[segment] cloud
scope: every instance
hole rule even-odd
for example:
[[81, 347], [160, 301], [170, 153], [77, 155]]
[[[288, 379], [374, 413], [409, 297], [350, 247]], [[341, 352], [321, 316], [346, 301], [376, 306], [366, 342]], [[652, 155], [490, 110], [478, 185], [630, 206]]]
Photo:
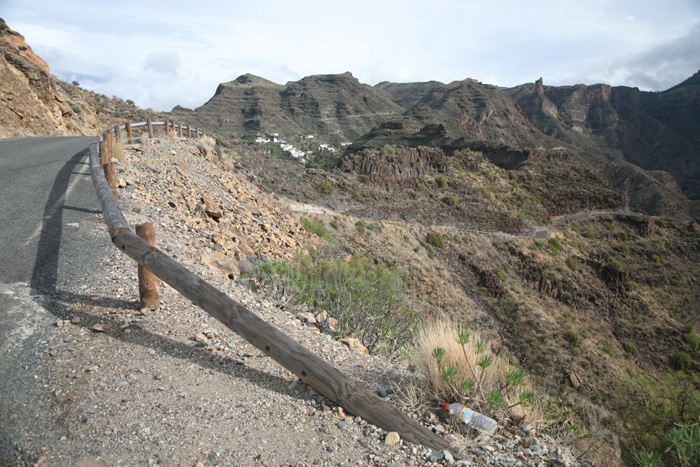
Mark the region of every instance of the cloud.
[[146, 59], [145, 68], [156, 72], [162, 75], [166, 75], [177, 76], [180, 65], [180, 60], [179, 55], [175, 52], [155, 52], [148, 55]]
[[643, 90], [660, 91], [667, 89], [681, 82], [692, 75], [700, 69], [700, 22], [698, 22], [684, 35], [647, 48], [640, 51], [610, 58], [596, 59], [570, 65], [565, 72], [558, 76], [553, 77], [553, 84], [594, 83], [600, 82], [615, 85], [624, 85], [639, 88]]
[[90, 90], [134, 100], [138, 105], [166, 111], [177, 104], [197, 108], [213, 95], [217, 85], [249, 72], [281, 84], [313, 74], [352, 72], [360, 81], [371, 85], [381, 81], [452, 81], [471, 77], [490, 84], [510, 86], [533, 81], [542, 76], [547, 84], [605, 83], [663, 90], [693, 74], [699, 68], [700, 6], [697, 0], [583, 0], [496, 0], [492, 2], [472, 2], [460, 0], [436, 0], [428, 6], [417, 0], [359, 0], [337, 3], [320, 0], [309, 0], [301, 4], [280, 0], [261, 2], [203, 2], [202, 8], [191, 8], [188, 0], [170, 0], [166, 9], [157, 2], [124, 0], [120, 3], [105, 3], [86, 0], [1, 0], [3, 16], [51, 66], [52, 72], [65, 79], [75, 77]]

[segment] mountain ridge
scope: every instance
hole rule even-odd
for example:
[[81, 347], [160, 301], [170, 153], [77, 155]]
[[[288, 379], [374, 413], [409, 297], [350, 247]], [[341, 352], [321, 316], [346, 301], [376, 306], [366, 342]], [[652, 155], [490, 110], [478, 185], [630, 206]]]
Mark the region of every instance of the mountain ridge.
[[[579, 155], [585, 165], [599, 168], [609, 181], [629, 194], [631, 207], [656, 215], [672, 214], [687, 218], [700, 219], [700, 143], [691, 141], [700, 118], [691, 104], [683, 104], [688, 94], [692, 96], [697, 78], [692, 77], [669, 90], [651, 95], [634, 88], [604, 84], [560, 86], [545, 86], [541, 80], [510, 88], [501, 88], [468, 78], [446, 84], [436, 81], [417, 83], [394, 83], [386, 81], [373, 86], [360, 83], [350, 72], [333, 75], [314, 75], [280, 85], [248, 73], [228, 83], [222, 83], [208, 103], [186, 114], [188, 119], [221, 135], [223, 139], [253, 139], [258, 136], [276, 134], [285, 140], [313, 135], [317, 141], [337, 145], [366, 141], [374, 135], [388, 134], [390, 121], [399, 123], [406, 132], [416, 135], [424, 128], [442, 128], [450, 141], [482, 141], [511, 147], [515, 150], [563, 147]], [[658, 170], [670, 172], [678, 187], [666, 178], [659, 184]], [[385, 144], [411, 144], [406, 138]], [[654, 192], [654, 196], [639, 196], [647, 188]], [[170, 114], [177, 116], [186, 115], [176, 107]], [[444, 144], [433, 137], [431, 144]], [[676, 116], [676, 108], [686, 109]]]

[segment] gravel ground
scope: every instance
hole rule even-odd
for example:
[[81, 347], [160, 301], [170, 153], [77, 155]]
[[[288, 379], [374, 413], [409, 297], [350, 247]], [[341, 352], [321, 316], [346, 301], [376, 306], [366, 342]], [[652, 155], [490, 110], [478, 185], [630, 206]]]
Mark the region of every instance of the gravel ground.
[[[39, 428], [16, 417], [8, 421], [16, 430], [15, 458], [6, 465], [74, 465], [81, 466], [144, 465], [221, 466], [242, 465], [510, 465], [521, 466], [578, 465], [567, 450], [527, 426], [501, 430], [492, 438], [462, 434], [450, 421], [437, 417], [438, 407], [413, 403], [398, 391], [397, 382], [420, 385], [420, 378], [405, 366], [349, 350], [314, 320], [310, 313], [281, 306], [252, 291], [250, 279], [241, 278], [239, 269], [206, 259], [232, 260], [243, 270], [243, 261], [256, 262], [249, 250], [263, 252], [271, 260], [288, 255], [277, 243], [294, 240], [298, 249], [313, 239], [294, 229], [279, 200], [262, 195], [241, 168], [226, 171], [190, 143], [165, 139], [148, 142], [144, 152], [128, 151], [118, 174], [126, 186], [120, 190], [120, 203], [131, 225], [149, 220], [157, 222], [158, 247], [281, 330], [447, 438], [462, 450], [453, 456], [407, 443], [386, 444], [387, 433], [345, 412], [166, 285], [161, 285], [162, 307], [155, 311], [139, 310], [136, 265], [114, 248], [99, 249], [102, 253], [82, 276], [76, 276], [59, 285], [52, 299], [56, 321], [35, 351], [44, 364], [41, 368], [26, 370], [50, 395], [51, 427]], [[263, 219], [244, 233], [250, 244], [229, 248], [213, 239], [221, 234], [220, 225], [185, 201], [174, 202], [173, 193], [205, 194], [219, 201], [225, 216], [242, 229], [250, 219]], [[91, 214], [75, 228], [88, 244], [101, 244], [107, 235], [100, 215]], [[256, 234], [272, 231], [280, 231], [280, 236], [257, 243]]]

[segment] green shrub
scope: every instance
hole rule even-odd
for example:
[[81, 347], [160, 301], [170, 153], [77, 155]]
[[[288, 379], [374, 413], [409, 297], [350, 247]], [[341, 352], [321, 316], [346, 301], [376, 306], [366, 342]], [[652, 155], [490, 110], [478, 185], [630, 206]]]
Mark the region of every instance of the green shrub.
[[662, 464], [662, 457], [660, 453], [644, 450], [640, 451], [635, 451], [633, 455], [634, 465], [641, 467], [660, 467]]
[[370, 351], [382, 349], [393, 352], [406, 343], [413, 335], [418, 321], [416, 312], [407, 306], [403, 298], [405, 286], [397, 272], [362, 256], [353, 256], [349, 262], [339, 258], [330, 260], [314, 255], [299, 255], [293, 265], [282, 261], [274, 265], [268, 285], [270, 291], [281, 300], [291, 299], [295, 305], [306, 304], [316, 310], [323, 310], [338, 321], [337, 334], [342, 337], [352, 334], [358, 337]]
[[[619, 383], [618, 389], [612, 393], [619, 413], [628, 430], [623, 439], [623, 459], [636, 465], [691, 466], [697, 467], [700, 463], [700, 426], [698, 422], [700, 415], [700, 398], [698, 394], [698, 383], [684, 373], [678, 372], [652, 377], [643, 374], [635, 375], [628, 381]], [[656, 464], [639, 462], [640, 449], [645, 450], [649, 459], [654, 452]]]
[[592, 233], [589, 231], [584, 231], [583, 236], [588, 239], [592, 239], [593, 237]]
[[656, 264], [660, 264], [660, 257], [658, 255], [654, 254], [652, 254], [651, 257], [652, 262]]
[[424, 192], [426, 189], [425, 185], [421, 183], [418, 183], [416, 189], [420, 192]]
[[618, 270], [622, 270], [622, 263], [620, 259], [615, 257], [611, 257], [609, 263], [609, 265], [613, 268]]
[[565, 336], [566, 339], [572, 347], [578, 346], [580, 340], [580, 336], [574, 331], [572, 330], [568, 330]]
[[581, 267], [580, 266], [577, 260], [573, 257], [568, 257], [566, 260], [566, 265], [572, 270], [577, 270]]
[[487, 200], [491, 200], [492, 199], [492, 195], [490, 191], [485, 187], [479, 187], [478, 189]]
[[360, 192], [352, 188], [349, 189], [350, 193], [353, 198], [359, 201], [365, 201], [366, 199]]
[[506, 275], [504, 271], [498, 266], [496, 266], [492, 268], [492, 273], [494, 273], [501, 281], [505, 281], [506, 277]]
[[307, 217], [301, 217], [300, 222], [305, 229], [310, 232], [316, 235], [329, 241], [333, 241], [334, 239], [332, 235], [325, 225], [321, 220], [315, 222]]
[[437, 185], [440, 189], [443, 189], [447, 187], [447, 181], [445, 177], [443, 176], [438, 176], [435, 180], [435, 181]]
[[374, 222], [370, 224], [366, 227], [371, 231], [381, 233], [383, 229], [382, 224], [378, 222]]
[[576, 225], [572, 225], [570, 229], [572, 231], [577, 234], [579, 234], [579, 227]]
[[485, 178], [492, 182], [494, 181], [494, 175], [488, 171], [487, 170], [483, 170], [482, 173]]
[[361, 233], [364, 234], [365, 232], [366, 225], [362, 220], [358, 220], [355, 224], [356, 229]]
[[563, 247], [560, 241], [557, 237], [552, 237], [548, 239], [548, 247], [551, 252], [555, 254], [557, 254]]
[[427, 236], [426, 240], [428, 244], [429, 244], [437, 248], [444, 248], [445, 244], [442, 236], [439, 232], [433, 231], [431, 231]]
[[614, 225], [610, 221], [606, 221], [604, 224], [605, 228], [609, 231], [614, 231], [615, 229]]
[[635, 356], [635, 357], [639, 355], [639, 352], [637, 346], [632, 342], [624, 342], [622, 346], [624, 351], [630, 356]]
[[325, 180], [324, 180], [317, 185], [317, 191], [318, 191], [322, 194], [326, 195], [330, 194], [333, 190], [333, 186], [332, 185], [329, 181]]
[[368, 184], [370, 183], [370, 179], [368, 175], [360, 175], [359, 179], [362, 184]]
[[665, 222], [661, 219], [657, 219], [656, 218], [655, 223], [658, 227], [665, 227]]
[[394, 146], [387, 144], [385, 146], [384, 144], [383, 150], [386, 154], [390, 154], [393, 155], [396, 153], [396, 149]]
[[339, 223], [337, 219], [333, 219], [330, 223], [330, 226], [336, 230], [340, 229], [339, 228]]
[[617, 356], [613, 349], [609, 344], [606, 343], [602, 345], [602, 348], [603, 352], [614, 358], [618, 357]]
[[689, 369], [691, 365], [691, 359], [688, 353], [682, 351], [678, 351], [671, 359], [671, 364], [673, 368], [679, 371], [685, 371]]
[[457, 202], [455, 198], [449, 195], [443, 198], [443, 202], [449, 206], [456, 206]]
[[700, 350], [700, 338], [695, 334], [693, 326], [689, 326], [689, 327], [687, 332], [683, 334], [683, 338], [685, 342], [689, 345], [692, 350], [696, 351]]

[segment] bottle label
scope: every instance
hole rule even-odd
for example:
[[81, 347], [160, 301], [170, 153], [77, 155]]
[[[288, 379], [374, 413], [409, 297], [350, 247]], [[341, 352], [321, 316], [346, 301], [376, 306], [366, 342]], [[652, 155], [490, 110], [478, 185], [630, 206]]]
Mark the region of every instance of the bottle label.
[[458, 417], [459, 420], [462, 420], [462, 417], [470, 412], [470, 409], [467, 408], [463, 406], [460, 410]]

